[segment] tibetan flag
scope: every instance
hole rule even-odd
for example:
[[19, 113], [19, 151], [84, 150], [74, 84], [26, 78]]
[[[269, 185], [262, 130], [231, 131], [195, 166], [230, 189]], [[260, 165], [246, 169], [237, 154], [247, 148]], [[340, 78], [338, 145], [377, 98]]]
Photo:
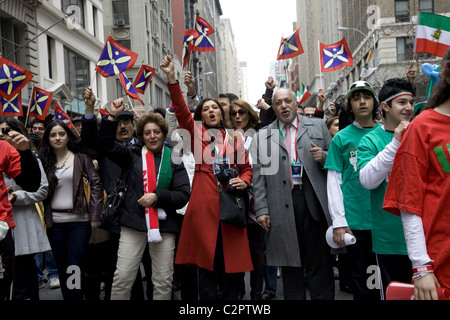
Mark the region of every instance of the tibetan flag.
[[423, 52], [440, 57], [444, 57], [450, 46], [450, 18], [445, 16], [430, 13], [420, 12], [416, 29], [415, 48], [415, 52]]
[[195, 26], [197, 31], [198, 35], [195, 39], [192, 47], [192, 51], [199, 51], [204, 52], [211, 51], [215, 51], [214, 46], [209, 36], [211, 34], [215, 32], [211, 25], [202, 18], [197, 14]]
[[30, 72], [16, 64], [0, 56], [0, 95], [8, 100], [9, 100], [16, 96], [16, 94], [34, 77]]
[[129, 80], [124, 73], [119, 73], [119, 78], [121, 82], [126, 94], [130, 97], [134, 99], [139, 100], [144, 106], [144, 103], [137, 92], [133, 85]]
[[133, 84], [134, 88], [135, 88], [136, 92], [143, 94], [145, 94], [144, 93], [154, 74], [156, 70], [153, 68], [147, 65], [142, 65], [139, 70], [137, 74], [136, 78]]
[[23, 116], [23, 110], [21, 100], [21, 93], [20, 91], [14, 95], [11, 99], [8, 99], [2, 96], [0, 96], [0, 116]]
[[346, 66], [352, 66], [353, 62], [353, 58], [344, 37], [342, 40], [338, 42], [333, 44], [327, 45], [320, 43], [320, 53], [321, 71], [324, 72], [334, 71], [342, 68]]
[[286, 38], [282, 38], [281, 41], [277, 57], [277, 60], [288, 59], [294, 57], [303, 53], [304, 51], [301, 43], [299, 34], [300, 30], [300, 26], [293, 34]]
[[52, 101], [52, 93], [48, 92], [37, 87], [34, 87], [31, 96], [30, 103], [28, 111], [28, 115], [37, 119], [41, 120], [45, 120], [50, 106]]
[[107, 40], [97, 63], [95, 70], [101, 74], [105, 78], [112, 76], [117, 75], [127, 70], [132, 67], [137, 59], [138, 55], [132, 51], [122, 46], [118, 43], [110, 36], [108, 36]]
[[97, 117], [98, 119], [102, 119], [103, 118], [108, 117], [108, 116], [110, 113], [106, 110], [100, 107], [99, 110]]
[[55, 118], [56, 120], [60, 120], [63, 121], [71, 130], [73, 127], [73, 125], [71, 120], [69, 116], [63, 109], [59, 103], [60, 102], [56, 102], [54, 108], [55, 114]]
[[186, 66], [189, 60], [191, 51], [193, 46], [193, 43], [192, 43], [194, 39], [199, 37], [198, 32], [195, 30], [186, 30], [184, 36], [183, 45], [182, 60], [183, 64], [182, 68], [184, 69]]
[[303, 102], [307, 100], [311, 97], [311, 93], [310, 93], [307, 88], [303, 83], [302, 86], [302, 91], [297, 93], [298, 100], [298, 104], [302, 104]]

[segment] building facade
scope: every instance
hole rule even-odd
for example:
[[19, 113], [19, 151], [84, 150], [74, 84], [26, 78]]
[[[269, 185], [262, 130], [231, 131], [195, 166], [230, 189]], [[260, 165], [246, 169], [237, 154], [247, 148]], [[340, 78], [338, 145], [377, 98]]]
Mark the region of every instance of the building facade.
[[33, 0], [5, 0], [0, 8], [0, 24], [2, 33], [1, 44], [3, 57], [14, 62], [31, 72], [34, 77], [22, 90], [22, 104], [26, 115], [33, 86], [49, 91], [53, 96], [53, 102], [58, 101], [71, 117], [84, 113], [85, 109], [83, 94], [86, 87], [92, 84], [98, 96], [106, 95], [105, 81], [95, 73], [95, 66], [104, 41], [103, 34], [103, 14], [102, 1], [98, 0], [71, 1], [65, 0], [51, 0], [45, 1]]
[[[413, 61], [415, 66], [417, 75], [415, 83], [417, 90], [416, 101], [421, 102], [425, 99], [429, 79], [420, 70], [423, 63], [437, 64], [440, 58], [425, 54], [414, 54], [415, 25], [420, 11], [450, 16], [450, 2], [443, 0], [329, 0], [314, 1], [310, 0], [297, 0], [297, 24], [301, 27], [300, 36], [305, 53], [299, 56], [299, 76], [300, 82], [306, 84], [312, 93], [317, 93], [320, 88], [324, 89], [329, 101], [336, 100], [342, 100], [351, 84], [361, 78], [361, 73], [371, 50], [374, 54], [367, 67], [376, 69], [372, 74], [364, 79], [373, 85], [378, 91], [387, 79], [395, 77], [406, 77], [406, 72]], [[352, 66], [348, 66], [336, 71], [321, 73], [319, 56], [318, 41], [327, 44], [335, 43], [345, 37], [354, 60]], [[318, 104], [314, 94], [308, 103]]]

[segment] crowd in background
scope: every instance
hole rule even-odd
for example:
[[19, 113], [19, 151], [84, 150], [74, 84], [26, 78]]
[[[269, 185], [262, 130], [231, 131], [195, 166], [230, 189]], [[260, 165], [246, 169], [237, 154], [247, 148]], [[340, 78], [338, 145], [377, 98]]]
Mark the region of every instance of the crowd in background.
[[[442, 60], [440, 81], [424, 109], [415, 110], [414, 72], [385, 81], [378, 94], [364, 79], [350, 85], [344, 100], [328, 101], [322, 88], [317, 94], [318, 104], [298, 105], [295, 94], [286, 88], [277, 89], [271, 76], [265, 83], [265, 91], [254, 107], [234, 94], [222, 93], [216, 98], [199, 99], [196, 93], [195, 78], [186, 71], [183, 81], [188, 90], [185, 96], [175, 75], [173, 60], [167, 55], [159, 66], [166, 76], [171, 103], [142, 116], [125, 104], [122, 98], [112, 101], [106, 118], [98, 119], [94, 112], [95, 96], [90, 86], [83, 92], [87, 110], [83, 116], [72, 119], [73, 128], [49, 115], [45, 121], [34, 119], [25, 125], [13, 116], [0, 118], [0, 299], [39, 300], [39, 290], [48, 280], [52, 289], [60, 288], [64, 300], [219, 300], [241, 300], [245, 293], [245, 273], [249, 271], [251, 300], [271, 300], [277, 296], [277, 275], [282, 277], [284, 300], [295, 300], [334, 300], [336, 279], [341, 290], [352, 294], [354, 300], [385, 300], [390, 282], [414, 283], [416, 299], [438, 299], [437, 287], [450, 289], [449, 194], [450, 54], [450, 50]], [[221, 221], [222, 192], [243, 196], [247, 225], [243, 228]], [[106, 196], [112, 193], [119, 179], [127, 190], [119, 224], [103, 225], [101, 215]], [[324, 235], [330, 226], [335, 248], [330, 247]], [[352, 246], [344, 242], [348, 233], [357, 240]]]

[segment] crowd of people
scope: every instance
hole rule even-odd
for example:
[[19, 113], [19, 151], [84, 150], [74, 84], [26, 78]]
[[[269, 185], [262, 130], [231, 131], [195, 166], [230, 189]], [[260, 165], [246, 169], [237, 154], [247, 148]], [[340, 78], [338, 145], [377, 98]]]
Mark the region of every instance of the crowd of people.
[[[27, 127], [15, 117], [0, 117], [0, 300], [38, 300], [45, 268], [52, 288], [60, 288], [64, 300], [241, 300], [245, 293], [245, 272], [250, 273], [250, 300], [270, 300], [276, 296], [277, 273], [281, 275], [284, 300], [334, 300], [336, 279], [341, 289], [352, 294], [354, 300], [385, 300], [390, 282], [413, 283], [415, 299], [438, 300], [437, 287], [450, 288], [450, 244], [448, 240], [450, 169], [450, 137], [446, 125], [450, 124], [450, 49], [441, 63], [441, 78], [424, 110], [414, 110], [414, 73], [409, 70], [406, 78], [387, 79], [378, 93], [364, 80], [353, 82], [343, 101], [331, 101], [325, 111], [326, 96], [322, 89], [317, 93], [318, 105], [299, 106], [295, 94], [285, 87], [277, 90], [271, 77], [265, 82], [265, 91], [255, 108], [234, 94], [224, 93], [215, 98], [198, 99], [193, 74], [186, 72], [183, 80], [188, 92], [184, 96], [170, 56], [164, 57], [159, 68], [166, 75], [171, 104], [142, 115], [127, 106], [121, 97], [111, 103], [108, 116], [99, 120], [94, 112], [96, 98], [90, 86], [84, 92], [86, 114], [72, 120], [74, 128], [50, 116], [44, 121], [31, 121]], [[222, 221], [222, 192], [242, 197], [246, 221], [245, 228]], [[107, 195], [111, 195], [119, 180], [126, 190], [118, 224], [102, 224], [102, 213]], [[335, 247], [330, 247], [325, 236], [330, 226]], [[356, 243], [347, 246], [345, 240], [347, 233], [355, 237]]]

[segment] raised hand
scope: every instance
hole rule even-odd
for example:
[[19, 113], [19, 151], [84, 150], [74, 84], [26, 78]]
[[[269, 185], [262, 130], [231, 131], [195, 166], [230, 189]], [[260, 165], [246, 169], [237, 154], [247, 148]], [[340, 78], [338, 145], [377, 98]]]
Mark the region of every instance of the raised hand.
[[96, 98], [90, 86], [89, 86], [85, 89], [83, 97], [86, 104], [86, 109], [85, 113], [88, 114], [93, 114], [94, 112], [94, 107], [96, 100]]
[[122, 97], [111, 102], [110, 109], [110, 114], [111, 116], [115, 116], [119, 114], [122, 111], [127, 110], [127, 108], [124, 102]]
[[189, 71], [185, 72], [184, 83], [186, 85], [188, 89], [187, 94], [188, 96], [192, 96], [196, 93], [195, 86], [195, 79], [191, 72]]
[[172, 58], [170, 56], [166, 55], [163, 59], [160, 65], [160, 69], [167, 75], [168, 81], [170, 83], [176, 83], [177, 81], [175, 75], [174, 66], [174, 62]]

